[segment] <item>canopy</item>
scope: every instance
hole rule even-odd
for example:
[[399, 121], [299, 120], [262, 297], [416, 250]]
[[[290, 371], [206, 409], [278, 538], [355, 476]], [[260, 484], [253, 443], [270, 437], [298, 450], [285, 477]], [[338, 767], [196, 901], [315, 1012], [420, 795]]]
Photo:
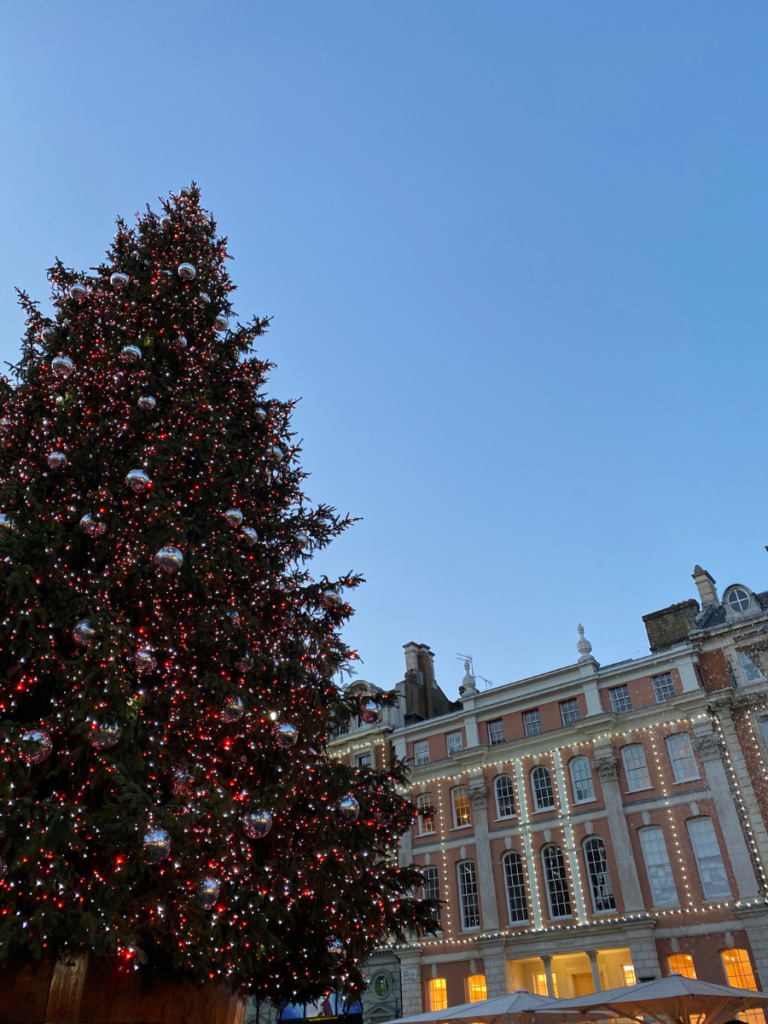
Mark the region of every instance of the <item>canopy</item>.
[[[513, 993], [481, 1001], [459, 1005], [442, 1010], [425, 1013], [388, 1022], [388, 1024], [455, 1024], [517, 1024], [549, 1024], [565, 1016], [560, 1009], [561, 1000], [540, 996], [521, 989]], [[594, 1014], [572, 1011], [567, 1016], [574, 1018], [585, 1016], [592, 1018]]]
[[550, 1000], [545, 1008], [555, 1012], [574, 1010], [593, 1015], [597, 1012], [629, 1018], [636, 1021], [652, 1019], [660, 1024], [723, 1024], [734, 1019], [738, 1013], [748, 1010], [768, 1008], [768, 996], [764, 993], [713, 984], [672, 974], [664, 978], [568, 1000]]

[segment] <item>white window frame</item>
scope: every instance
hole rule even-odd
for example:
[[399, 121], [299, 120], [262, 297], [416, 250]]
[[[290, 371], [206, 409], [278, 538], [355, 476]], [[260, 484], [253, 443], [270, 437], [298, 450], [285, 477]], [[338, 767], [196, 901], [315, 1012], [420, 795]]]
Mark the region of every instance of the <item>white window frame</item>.
[[[623, 714], [629, 711], [633, 710], [628, 684], [619, 684], [608, 688], [609, 699], [612, 712], [616, 714]], [[626, 703], [626, 707], [622, 706]]]
[[679, 905], [679, 899], [663, 830], [660, 826], [644, 826], [638, 830], [645, 867], [654, 906], [666, 906]]
[[[582, 755], [578, 755], [569, 761], [569, 773], [571, 780], [571, 784], [574, 804], [582, 804], [596, 800], [596, 795], [592, 773], [591, 764], [588, 758]], [[580, 796], [577, 786], [587, 781], [589, 784], [589, 796]], [[578, 777], [575, 774], [575, 769], [577, 765], [580, 767], [586, 762], [586, 775]]]
[[[555, 843], [548, 843], [541, 851], [542, 871], [547, 897], [550, 920], [562, 920], [573, 917], [573, 905], [565, 862], [565, 858], [561, 847]], [[553, 899], [556, 887], [560, 894], [565, 893], [564, 905], [568, 905], [568, 912], [555, 914], [553, 908]], [[552, 858], [556, 858], [559, 854], [559, 863], [556, 865], [558, 872], [562, 866], [562, 876], [557, 878], [550, 875]], [[563, 887], [558, 883], [565, 883]]]
[[420, 766], [429, 763], [429, 745], [428, 740], [421, 740], [419, 741], [414, 741], [414, 766]]
[[[644, 749], [641, 743], [632, 743], [621, 748], [622, 759], [627, 785], [627, 792], [632, 793], [652, 789], [651, 780]], [[640, 751], [641, 759], [636, 758], [635, 751]], [[642, 780], [643, 784], [635, 784]], [[632, 761], [636, 763], [627, 763]]]
[[651, 679], [656, 703], [664, 703], [672, 699], [677, 695], [675, 689], [673, 676], [671, 672], [665, 672], [652, 676]]
[[[529, 922], [528, 904], [525, 877], [525, 869], [523, 857], [519, 851], [511, 850], [506, 852], [502, 858], [502, 864], [508, 915], [510, 925]], [[511, 878], [513, 871], [507, 864], [515, 864], [514, 879]]]
[[[439, 871], [436, 866], [418, 866], [419, 870], [424, 877], [425, 881], [422, 887], [422, 899], [440, 899]], [[435, 913], [435, 921], [440, 922], [440, 911], [439, 908]]]
[[489, 746], [499, 745], [506, 742], [503, 718], [499, 718], [487, 721], [486, 726]]
[[477, 878], [474, 860], [468, 859], [457, 863], [457, 879], [462, 931], [479, 930], [480, 926], [480, 911]]
[[[615, 911], [616, 907], [615, 898], [612, 887], [605, 843], [602, 837], [593, 835], [587, 838], [581, 846], [595, 914], [601, 914]], [[600, 862], [594, 854], [593, 851], [599, 851]], [[598, 906], [602, 902], [609, 904], [604, 906]]]
[[[689, 734], [685, 732], [679, 732], [666, 737], [665, 743], [667, 748], [667, 753], [674, 776], [675, 784], [681, 784], [701, 778]], [[684, 749], [682, 752], [675, 749], [681, 742]]]
[[[562, 724], [564, 728], [577, 721], [581, 720], [581, 715], [578, 698], [571, 698], [559, 703]], [[575, 716], [571, 717], [571, 713], [575, 710]]]
[[[454, 829], [467, 828], [471, 827], [472, 822], [471, 815], [471, 805], [469, 799], [469, 791], [467, 786], [455, 786], [451, 791], [451, 800], [453, 827]], [[468, 822], [459, 824], [457, 814], [456, 797], [458, 793], [466, 797], [468, 808]]]
[[[373, 767], [373, 755], [372, 751], [366, 751], [362, 753], [357, 755], [357, 767]], [[361, 764], [361, 760], [366, 757], [369, 759], [367, 765]]]
[[[541, 734], [543, 732], [540, 714], [540, 709], [536, 707], [523, 712], [523, 723], [525, 736], [529, 737]], [[534, 725], [537, 727], [529, 731], [529, 725]]]
[[[530, 776], [530, 782], [533, 801], [534, 811], [537, 812], [556, 809], [556, 804], [551, 772], [548, 767], [543, 765], [539, 765], [534, 767], [531, 771]], [[539, 802], [539, 797], [534, 777], [539, 774], [544, 771], [549, 781], [549, 789], [552, 796], [552, 803], [542, 807]]]
[[463, 740], [461, 730], [456, 730], [446, 734], [446, 746], [447, 754], [450, 756], [463, 750]]
[[[430, 818], [426, 818], [421, 815], [418, 816], [418, 832], [419, 836], [426, 835], [433, 835], [436, 833], [435, 824], [436, 811], [434, 811]], [[422, 793], [417, 798], [417, 808], [421, 810], [427, 807], [434, 807], [434, 803], [431, 793]], [[433, 826], [430, 828], [425, 827], [429, 822]]]
[[[705, 899], [712, 900], [732, 897], [731, 889], [716, 832], [711, 818], [707, 816], [700, 816], [685, 821]], [[719, 878], [709, 877], [711, 872], [718, 874]]]
[[[504, 774], [499, 774], [494, 781], [494, 794], [496, 805], [496, 819], [499, 820], [509, 819], [517, 816], [513, 782], [511, 776]], [[501, 814], [501, 800], [511, 800], [513, 810], [509, 813]], [[506, 779], [508, 792], [504, 794], [500, 797], [499, 790]]]

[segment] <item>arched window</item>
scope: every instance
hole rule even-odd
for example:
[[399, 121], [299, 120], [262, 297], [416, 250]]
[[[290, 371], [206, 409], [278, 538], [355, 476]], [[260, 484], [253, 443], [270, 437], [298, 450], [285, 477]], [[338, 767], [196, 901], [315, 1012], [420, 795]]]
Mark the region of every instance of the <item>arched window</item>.
[[504, 854], [503, 861], [504, 876], [510, 924], [528, 921], [528, 911], [522, 860], [521, 855], [514, 850]]
[[669, 973], [675, 973], [687, 978], [696, 979], [696, 973], [693, 958], [691, 954], [679, 953], [667, 957]]
[[417, 808], [419, 812], [418, 821], [418, 829], [419, 835], [433, 834], [435, 831], [435, 818], [433, 801], [431, 793], [421, 793], [417, 799]]
[[466, 786], [457, 786], [452, 791], [452, 797], [453, 819], [455, 828], [466, 826], [471, 824], [470, 803]]
[[543, 766], [536, 766], [531, 773], [531, 783], [535, 810], [537, 811], [554, 808], [555, 804], [554, 796], [551, 778], [549, 770]]
[[662, 828], [658, 826], [648, 826], [638, 830], [644, 860], [653, 902], [657, 906], [677, 904], [678, 900], [675, 883]]
[[569, 917], [572, 913], [565, 865], [562, 851], [558, 845], [550, 844], [542, 849], [542, 863], [551, 919]]
[[601, 838], [594, 836], [586, 840], [583, 845], [584, 856], [588, 874], [594, 909], [596, 913], [615, 909], [616, 905], [612, 889], [604, 843]]
[[578, 803], [590, 801], [595, 799], [595, 795], [590, 762], [588, 758], [583, 756], [579, 756], [572, 759], [569, 763], [569, 769], [571, 778], [574, 802]]
[[513, 787], [511, 778], [507, 775], [498, 775], [495, 781], [494, 785], [497, 813], [497, 819], [511, 817], [515, 815], [515, 809]]
[[448, 1007], [446, 978], [432, 978], [427, 981], [427, 1000], [430, 1011], [442, 1011]]

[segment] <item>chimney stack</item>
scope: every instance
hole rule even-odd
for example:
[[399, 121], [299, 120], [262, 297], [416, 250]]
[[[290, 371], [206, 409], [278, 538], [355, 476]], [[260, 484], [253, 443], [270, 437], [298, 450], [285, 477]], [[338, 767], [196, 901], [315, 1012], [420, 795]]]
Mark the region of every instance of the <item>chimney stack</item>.
[[692, 577], [697, 587], [699, 593], [702, 609], [706, 609], [720, 604], [719, 598], [715, 586], [716, 582], [712, 576], [700, 566], [696, 564]]

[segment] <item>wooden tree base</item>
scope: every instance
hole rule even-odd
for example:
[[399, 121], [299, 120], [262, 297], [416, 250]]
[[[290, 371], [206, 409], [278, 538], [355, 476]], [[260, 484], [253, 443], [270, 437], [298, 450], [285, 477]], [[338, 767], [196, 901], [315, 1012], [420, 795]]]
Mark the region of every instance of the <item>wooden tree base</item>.
[[228, 987], [222, 985], [199, 988], [187, 982], [149, 984], [134, 968], [111, 966], [88, 954], [64, 956], [57, 961], [46, 959], [17, 968], [0, 970], [0, 1024], [243, 1024], [246, 998], [231, 993]]

